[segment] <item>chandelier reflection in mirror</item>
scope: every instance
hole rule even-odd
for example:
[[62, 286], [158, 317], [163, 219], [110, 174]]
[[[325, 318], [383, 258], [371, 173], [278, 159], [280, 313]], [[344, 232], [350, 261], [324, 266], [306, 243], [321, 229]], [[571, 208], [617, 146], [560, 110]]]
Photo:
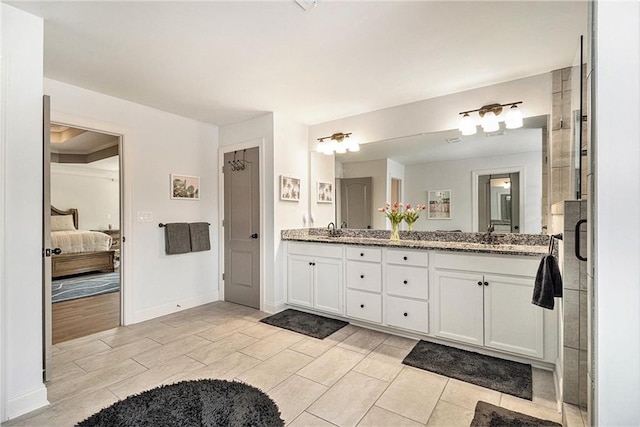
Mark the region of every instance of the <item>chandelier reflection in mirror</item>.
[[317, 151], [324, 154], [331, 155], [335, 153], [342, 154], [348, 151], [352, 152], [356, 152], [360, 150], [359, 143], [355, 138], [351, 137], [352, 133], [345, 133], [339, 132], [330, 136], [322, 137], [317, 139], [319, 142], [317, 147]]
[[[503, 104], [494, 104], [486, 105], [478, 109], [466, 111], [459, 113], [462, 117], [460, 123], [459, 129], [462, 135], [474, 135], [477, 131], [477, 125], [480, 124], [484, 132], [494, 132], [500, 129], [498, 116], [502, 113], [504, 107], [510, 107], [506, 114], [505, 120], [505, 125], [507, 129], [516, 129], [523, 126], [523, 118], [522, 113], [518, 106], [522, 101]], [[479, 123], [468, 113], [475, 113], [476, 111], [481, 118]]]

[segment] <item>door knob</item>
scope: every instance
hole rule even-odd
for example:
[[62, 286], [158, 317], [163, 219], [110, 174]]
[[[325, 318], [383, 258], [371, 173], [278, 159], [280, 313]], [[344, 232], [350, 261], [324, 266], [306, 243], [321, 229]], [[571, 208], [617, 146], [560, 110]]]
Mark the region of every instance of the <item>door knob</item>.
[[258, 233], [254, 233], [249, 236], [253, 239], [257, 239], [258, 237]]
[[62, 253], [62, 249], [60, 248], [55, 248], [50, 251], [55, 255], [58, 255]]

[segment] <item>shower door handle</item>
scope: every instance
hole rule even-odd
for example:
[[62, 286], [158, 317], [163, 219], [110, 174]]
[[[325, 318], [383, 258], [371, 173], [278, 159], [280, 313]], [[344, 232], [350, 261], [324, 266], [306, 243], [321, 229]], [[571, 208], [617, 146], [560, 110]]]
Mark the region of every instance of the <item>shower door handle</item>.
[[581, 244], [580, 237], [580, 228], [582, 224], [587, 223], [587, 219], [581, 219], [576, 223], [575, 230], [575, 236], [574, 240], [575, 244], [574, 251], [575, 251], [575, 255], [579, 260], [583, 261], [587, 261], [587, 257], [583, 257], [580, 253]]

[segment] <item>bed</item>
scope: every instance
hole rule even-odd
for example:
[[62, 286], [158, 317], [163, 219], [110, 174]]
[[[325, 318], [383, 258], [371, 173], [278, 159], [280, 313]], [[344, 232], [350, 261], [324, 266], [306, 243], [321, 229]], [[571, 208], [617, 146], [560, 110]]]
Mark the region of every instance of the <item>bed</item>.
[[96, 271], [105, 272], [114, 272], [115, 249], [111, 249], [112, 243], [112, 237], [104, 233], [85, 230], [78, 230], [78, 209], [61, 210], [51, 206], [51, 248], [61, 248], [62, 254], [52, 255], [52, 278]]

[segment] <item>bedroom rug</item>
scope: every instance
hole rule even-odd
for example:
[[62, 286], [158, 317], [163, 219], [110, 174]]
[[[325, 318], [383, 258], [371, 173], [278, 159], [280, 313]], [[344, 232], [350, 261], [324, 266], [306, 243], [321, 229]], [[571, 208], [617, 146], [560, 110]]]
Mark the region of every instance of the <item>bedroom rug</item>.
[[479, 400], [475, 409], [475, 414], [470, 426], [473, 427], [551, 427], [561, 427], [561, 424], [548, 420], [541, 419], [499, 407]]
[[52, 281], [52, 301], [53, 303], [75, 299], [90, 296], [104, 294], [119, 291], [120, 287], [120, 279], [119, 272], [98, 274], [82, 275], [57, 279]]
[[182, 427], [201, 426], [285, 426], [278, 408], [273, 400], [260, 390], [244, 383], [221, 380], [198, 380], [180, 382], [155, 388], [119, 401], [84, 420], [76, 425], [83, 427], [94, 426], [106, 427], [145, 426]]
[[291, 309], [288, 309], [274, 315], [261, 319], [261, 322], [296, 332], [319, 339], [323, 339], [349, 324], [346, 322], [317, 315], [303, 312]]
[[404, 364], [470, 383], [478, 385], [525, 399], [532, 400], [532, 372], [531, 365], [511, 361], [420, 340], [402, 362]]

